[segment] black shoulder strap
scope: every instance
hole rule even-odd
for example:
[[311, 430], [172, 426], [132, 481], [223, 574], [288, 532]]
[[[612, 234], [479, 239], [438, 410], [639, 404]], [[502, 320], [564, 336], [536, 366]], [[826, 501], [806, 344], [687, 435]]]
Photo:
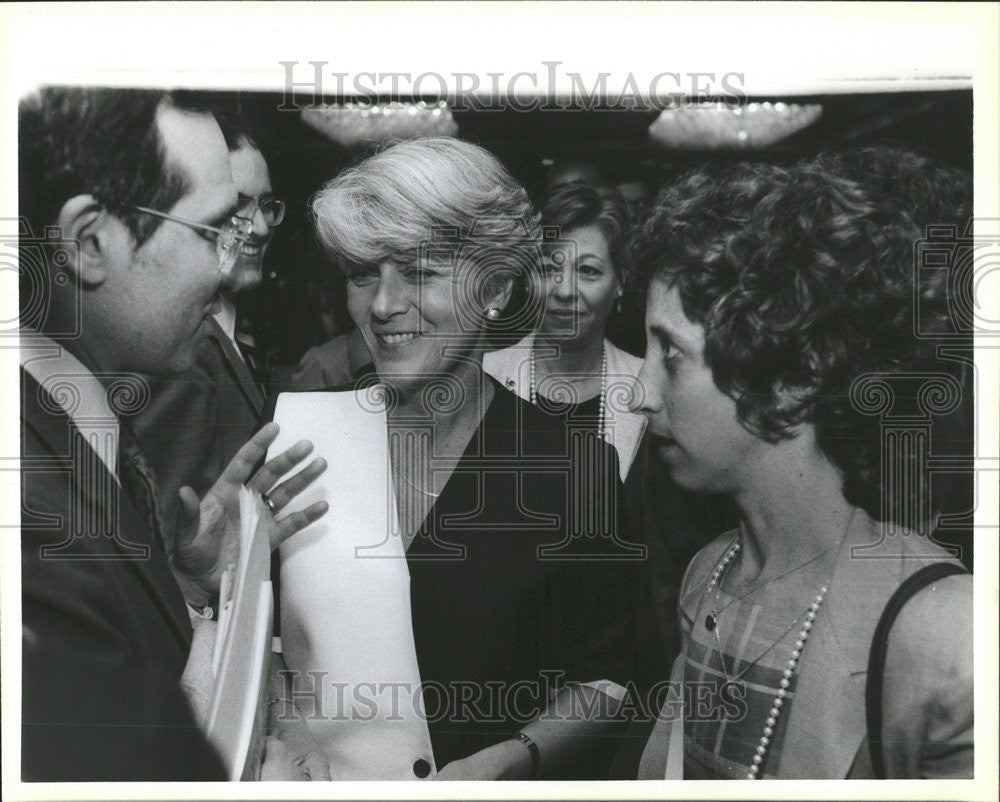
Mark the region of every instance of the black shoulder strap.
[[905, 603], [922, 589], [947, 576], [968, 572], [962, 565], [948, 562], [939, 562], [921, 568], [906, 579], [896, 590], [888, 602], [875, 630], [869, 655], [866, 683], [866, 715], [869, 750], [875, 778], [886, 779], [882, 740], [882, 698], [885, 664], [889, 633], [894, 622]]

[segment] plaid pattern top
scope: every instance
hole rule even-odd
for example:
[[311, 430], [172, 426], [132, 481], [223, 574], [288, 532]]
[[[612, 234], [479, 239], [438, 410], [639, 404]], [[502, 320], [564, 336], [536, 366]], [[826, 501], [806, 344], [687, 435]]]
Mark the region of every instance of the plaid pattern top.
[[[679, 607], [686, 646], [684, 654], [685, 712], [684, 779], [745, 779], [781, 681], [816, 589], [811, 588], [812, 570], [789, 576], [787, 591], [769, 596], [766, 605], [760, 604], [760, 593], [752, 593], [738, 601], [717, 586], [700, 594], [693, 594]], [[786, 698], [763, 763], [762, 777], [773, 777], [778, 773], [790, 709], [794, 704], [797, 673], [791, 679]], [[715, 631], [706, 628], [706, 618], [713, 608], [721, 610]], [[735, 687], [728, 683], [727, 676], [737, 681]], [[808, 659], [808, 641], [802, 657]]]

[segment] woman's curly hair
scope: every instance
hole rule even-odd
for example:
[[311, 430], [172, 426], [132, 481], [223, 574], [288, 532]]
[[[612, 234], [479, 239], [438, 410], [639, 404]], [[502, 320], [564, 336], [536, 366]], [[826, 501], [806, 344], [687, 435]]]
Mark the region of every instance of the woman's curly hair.
[[665, 186], [633, 241], [633, 256], [647, 284], [653, 277], [677, 288], [686, 316], [705, 327], [705, 357], [718, 388], [735, 400], [740, 421], [750, 430], [771, 443], [791, 435], [797, 424], [813, 423], [821, 449], [843, 474], [845, 497], [877, 518], [897, 516], [890, 510], [906, 501], [898, 498], [882, 506], [880, 420], [857, 409], [850, 399], [851, 384], [862, 374], [942, 370], [933, 339], [915, 336], [915, 309], [920, 308], [921, 332], [953, 330], [945, 280], [918, 281], [915, 249], [929, 224], [952, 224], [964, 232], [971, 212], [971, 185], [966, 173], [933, 165], [929, 160], [899, 147], [873, 147], [821, 156], [792, 165], [752, 163], [700, 168]]

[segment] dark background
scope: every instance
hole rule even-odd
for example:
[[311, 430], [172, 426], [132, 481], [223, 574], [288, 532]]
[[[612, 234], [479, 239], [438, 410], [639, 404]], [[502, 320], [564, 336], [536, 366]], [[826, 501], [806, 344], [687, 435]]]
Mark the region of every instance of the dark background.
[[[495, 153], [538, 200], [550, 165], [583, 160], [597, 163], [607, 177], [630, 178], [640, 176], [657, 187], [683, 170], [706, 161], [723, 163], [748, 159], [791, 160], [825, 149], [877, 143], [905, 144], [941, 163], [973, 171], [973, 103], [971, 91], [911, 92], [783, 98], [761, 97], [746, 100], [821, 104], [824, 112], [818, 122], [765, 151], [672, 151], [650, 141], [647, 129], [660, 112], [611, 109], [453, 111], [460, 137], [483, 146]], [[242, 303], [243, 317], [267, 354], [271, 370], [286, 376], [308, 348], [354, 327], [346, 311], [344, 279], [317, 248], [307, 211], [310, 196], [347, 165], [364, 157], [372, 148], [345, 149], [303, 123], [298, 112], [278, 110], [288, 100], [279, 93], [227, 93], [223, 99], [240, 107], [268, 161], [275, 192], [289, 204], [286, 219], [277, 232], [267, 256], [263, 288]], [[972, 564], [973, 476], [971, 472], [940, 477], [944, 512], [954, 515], [937, 534], [938, 539], [957, 547], [969, 568]], [[963, 408], [936, 424], [935, 433], [947, 432], [946, 453], [973, 454], [972, 379], [969, 373]], [[641, 305], [635, 304], [609, 326], [608, 336], [620, 346], [641, 356], [644, 349]], [[303, 107], [313, 98], [297, 100]], [[971, 342], [965, 352], [971, 358]]]
[[[920, 92], [785, 98], [792, 103], [822, 103], [824, 113], [817, 123], [766, 151], [705, 152], [668, 150], [649, 141], [647, 128], [660, 112], [611, 109], [515, 111], [511, 109], [454, 111], [460, 137], [481, 145], [494, 152], [537, 199], [548, 164], [581, 159], [596, 161], [609, 175], [640, 175], [657, 185], [698, 162], [749, 159], [793, 159], [825, 148], [882, 142], [903, 143], [932, 155], [940, 162], [972, 170], [972, 91]], [[221, 99], [238, 105], [243, 116], [249, 121], [268, 161], [275, 192], [288, 203], [288, 211], [266, 257], [264, 286], [241, 309], [250, 328], [268, 355], [271, 367], [295, 364], [308, 348], [352, 327], [346, 312], [343, 279], [317, 248], [307, 214], [309, 196], [345, 166], [365, 156], [368, 149], [345, 149], [303, 123], [298, 112], [278, 110], [288, 100], [279, 93], [228, 93]], [[637, 309], [633, 317], [611, 336], [623, 347], [640, 354], [644, 346]], [[297, 101], [303, 106], [312, 100], [311, 96]], [[755, 102], [782, 98], [750, 98]]]

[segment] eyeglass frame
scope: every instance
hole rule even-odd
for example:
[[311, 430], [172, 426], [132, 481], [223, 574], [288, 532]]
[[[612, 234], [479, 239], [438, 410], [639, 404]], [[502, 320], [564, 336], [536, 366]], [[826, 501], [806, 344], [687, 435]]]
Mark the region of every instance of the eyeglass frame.
[[[189, 220], [146, 207], [107, 200], [107, 204], [137, 211], [194, 228], [215, 234], [215, 239], [218, 270], [223, 277], [227, 277], [232, 271], [238, 261], [243, 245], [250, 240], [253, 228], [253, 220], [234, 214], [229, 218], [224, 228], [217, 227]], [[232, 249], [231, 256], [228, 249]], [[238, 224], [233, 223], [240, 220]], [[227, 241], [222, 240], [226, 237]]]
[[[268, 195], [261, 197], [248, 196], [240, 194], [239, 199], [241, 201], [240, 212], [252, 207], [253, 211], [250, 216], [251, 221], [258, 210], [260, 211], [265, 223], [269, 229], [275, 229], [283, 222], [285, 214], [287, 210], [287, 205], [282, 199], [272, 195]], [[266, 213], [261, 205], [261, 201], [275, 203], [280, 206], [280, 213], [274, 223], [268, 223]]]

